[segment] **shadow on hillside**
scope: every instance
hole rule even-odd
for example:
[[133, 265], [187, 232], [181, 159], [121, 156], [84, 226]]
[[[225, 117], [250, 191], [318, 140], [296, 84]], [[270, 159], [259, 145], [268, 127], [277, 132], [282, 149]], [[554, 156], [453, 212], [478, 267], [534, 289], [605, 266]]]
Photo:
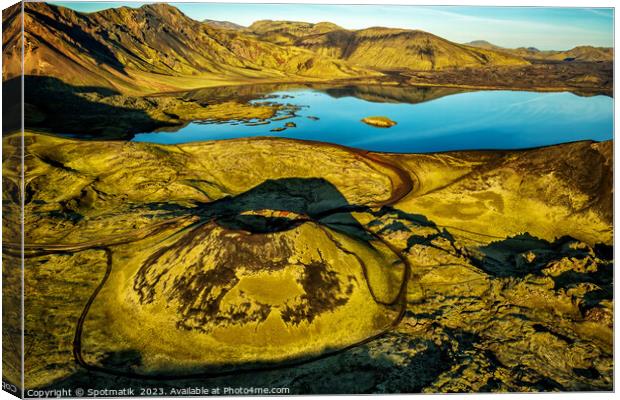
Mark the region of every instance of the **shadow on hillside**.
[[[254, 233], [266, 233], [287, 230], [308, 221], [313, 221], [340, 232], [364, 241], [373, 239], [350, 213], [354, 211], [367, 211], [368, 207], [349, 204], [347, 200], [334, 185], [322, 178], [285, 178], [274, 180], [267, 180], [246, 192], [233, 197], [227, 197], [211, 203], [207, 203], [199, 208], [199, 212], [204, 219], [214, 219], [221, 225], [231, 229], [241, 229]], [[269, 217], [247, 214], [249, 211], [274, 210], [292, 214], [291, 216]]]
[[3, 80], [2, 87], [2, 129], [3, 135], [18, 131], [21, 129], [22, 102], [21, 89], [21, 77], [17, 77], [9, 80]]
[[555, 290], [567, 290], [580, 284], [587, 283], [594, 285], [593, 289], [586, 292], [580, 305], [582, 312], [598, 305], [602, 300], [613, 300], [613, 246], [598, 244], [591, 248], [568, 236], [562, 237], [552, 242], [534, 237], [529, 232], [492, 243], [479, 249], [482, 254], [481, 258], [472, 257], [472, 263], [492, 276], [505, 278], [512, 277], [523, 279], [528, 275], [541, 276], [545, 274], [543, 269], [555, 264], [566, 264], [566, 270], [552, 276]]
[[[153, 119], [143, 110], [105, 104], [98, 101], [104, 97], [119, 95], [116, 91], [101, 87], [84, 86], [80, 87], [67, 84], [56, 78], [39, 76], [24, 76], [24, 119], [25, 129], [64, 135], [78, 138], [99, 139], [129, 139], [136, 133], [154, 130], [167, 124]], [[21, 78], [14, 78], [3, 82], [3, 90], [11, 101], [3, 103], [3, 113], [5, 117], [3, 124], [3, 135], [20, 128], [20, 118]]]
[[[79, 24], [67, 24], [46, 15], [40, 12], [34, 7], [25, 7], [25, 13], [32, 15], [44, 25], [63, 33], [68, 37], [67, 41], [81, 44], [80, 50], [92, 57], [99, 64], [106, 64], [120, 73], [127, 75], [124, 66], [111, 50], [101, 43], [96, 40], [82, 29]], [[37, 40], [45, 42], [43, 37], [37, 35]], [[46, 43], [52, 49], [56, 48], [51, 44]]]

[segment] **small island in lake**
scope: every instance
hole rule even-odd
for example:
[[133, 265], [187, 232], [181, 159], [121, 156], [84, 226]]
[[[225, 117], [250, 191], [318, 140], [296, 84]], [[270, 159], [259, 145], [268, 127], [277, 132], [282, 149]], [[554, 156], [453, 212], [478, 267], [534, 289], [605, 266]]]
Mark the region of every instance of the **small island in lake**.
[[370, 116], [372, 117], [367, 117], [362, 119], [361, 121], [367, 124], [375, 127], [384, 128], [388, 128], [396, 125], [397, 123], [387, 117], [381, 116]]

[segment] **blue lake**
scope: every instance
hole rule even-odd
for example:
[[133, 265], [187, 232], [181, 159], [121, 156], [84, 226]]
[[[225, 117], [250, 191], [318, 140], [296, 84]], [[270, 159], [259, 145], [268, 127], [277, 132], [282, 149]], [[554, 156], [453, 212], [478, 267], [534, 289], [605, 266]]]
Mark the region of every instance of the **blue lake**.
[[[459, 92], [453, 89], [358, 87], [338, 88], [306, 88], [280, 90], [264, 93], [250, 101], [254, 103], [273, 102], [299, 107], [292, 118], [276, 121], [263, 125], [248, 126], [246, 122], [234, 121], [223, 123], [192, 122], [175, 132], [157, 132], [138, 134], [133, 140], [169, 144], [259, 136], [272, 136], [328, 142], [374, 151], [411, 153], [475, 149], [519, 149], [589, 139], [599, 141], [613, 139], [613, 98], [602, 95], [586, 97], [567, 92], [549, 93], [518, 91], [491, 91]], [[398, 123], [390, 128], [378, 128], [364, 124], [361, 119], [369, 116], [386, 116]], [[270, 130], [284, 126], [288, 122], [294, 122], [296, 126], [276, 133]]]

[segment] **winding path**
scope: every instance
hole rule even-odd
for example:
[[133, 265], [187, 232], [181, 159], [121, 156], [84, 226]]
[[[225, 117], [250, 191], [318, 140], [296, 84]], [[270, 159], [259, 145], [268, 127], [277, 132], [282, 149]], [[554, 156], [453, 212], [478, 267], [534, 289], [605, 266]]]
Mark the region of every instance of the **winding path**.
[[[365, 232], [385, 246], [398, 257], [403, 266], [402, 282], [397, 294], [391, 301], [382, 301], [378, 299], [370, 284], [365, 263], [359, 256], [345, 249], [328, 229], [317, 219], [339, 213], [357, 211], [371, 207], [391, 206], [413, 191], [414, 184], [409, 172], [386, 160], [379, 155], [331, 144], [316, 142], [317, 145], [335, 147], [345, 150], [381, 174], [386, 172], [377, 169], [376, 165], [389, 171], [388, 176], [392, 185], [390, 197], [382, 201], [368, 205], [351, 205], [326, 211], [314, 218], [306, 217], [298, 219], [300, 223], [310, 222], [316, 224], [341, 251], [354, 256], [361, 266], [368, 288], [375, 302], [382, 305], [399, 307], [397, 316], [390, 325], [376, 334], [360, 341], [339, 349], [325, 352], [317, 356], [296, 359], [291, 361], [246, 368], [239, 368], [221, 371], [179, 375], [151, 375], [125, 371], [113, 370], [86, 362], [82, 355], [82, 337], [83, 325], [90, 309], [112, 272], [113, 254], [111, 247], [130, 243], [141, 240], [176, 226], [183, 226], [181, 230], [187, 230], [210, 221], [191, 222], [197, 216], [191, 215], [174, 218], [125, 234], [113, 235], [101, 239], [69, 244], [28, 244], [23, 247], [25, 259], [50, 254], [71, 254], [86, 250], [97, 250], [104, 251], [106, 256], [106, 271], [101, 281], [86, 302], [76, 325], [73, 343], [73, 355], [77, 364], [89, 371], [104, 373], [129, 378], [157, 381], [217, 377], [251, 373], [292, 367], [334, 355], [377, 339], [389, 332], [400, 323], [406, 311], [406, 301], [407, 285], [411, 272], [411, 265], [403, 253], [373, 231], [362, 226]], [[3, 251], [18, 257], [22, 245], [14, 243], [3, 243]]]

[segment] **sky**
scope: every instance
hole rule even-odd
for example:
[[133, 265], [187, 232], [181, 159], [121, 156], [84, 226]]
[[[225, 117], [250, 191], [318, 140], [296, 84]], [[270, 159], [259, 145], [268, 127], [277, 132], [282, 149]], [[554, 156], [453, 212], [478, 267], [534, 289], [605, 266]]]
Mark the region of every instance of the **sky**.
[[[458, 43], [463, 43], [475, 40], [485, 40], [500, 46], [510, 48], [533, 46], [541, 50], [566, 50], [579, 45], [613, 47], [613, 8], [511, 7], [433, 6], [363, 5], [286, 4], [192, 3], [170, 3], [195, 20], [213, 19], [230, 21], [245, 26], [257, 20], [265, 19], [313, 22], [329, 21], [348, 29], [360, 29], [375, 26], [393, 27], [424, 30]], [[83, 12], [92, 12], [108, 8], [124, 6], [137, 7], [147, 3], [135, 2], [51, 2]]]

